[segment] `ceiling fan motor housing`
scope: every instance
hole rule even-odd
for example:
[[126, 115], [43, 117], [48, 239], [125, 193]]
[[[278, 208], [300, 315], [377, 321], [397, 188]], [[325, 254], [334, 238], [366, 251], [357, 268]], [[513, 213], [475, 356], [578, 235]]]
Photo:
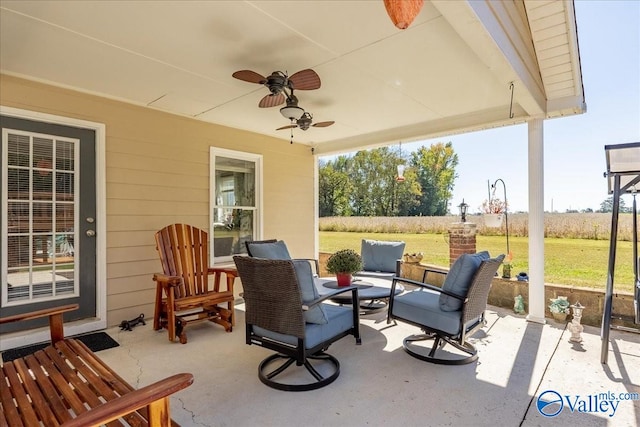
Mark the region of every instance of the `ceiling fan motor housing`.
[[308, 130], [312, 122], [312, 117], [310, 113], [306, 112], [305, 112], [300, 119], [297, 120], [297, 124], [300, 129], [304, 131], [304, 130]]
[[267, 79], [265, 84], [273, 95], [279, 94], [283, 89], [287, 83], [287, 77], [276, 72], [273, 72]]

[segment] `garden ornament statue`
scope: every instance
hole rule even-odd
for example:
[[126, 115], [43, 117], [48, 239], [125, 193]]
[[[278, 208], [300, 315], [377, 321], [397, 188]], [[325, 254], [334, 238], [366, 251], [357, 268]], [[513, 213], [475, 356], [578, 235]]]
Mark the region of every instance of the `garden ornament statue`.
[[524, 305], [524, 301], [522, 295], [517, 295], [514, 299], [514, 312], [517, 314], [524, 314], [525, 312]]
[[570, 306], [573, 312], [573, 317], [571, 323], [567, 326], [571, 333], [570, 341], [578, 343], [582, 341], [581, 333], [584, 329], [583, 325], [580, 324], [582, 313], [585, 307], [580, 304], [580, 302], [576, 302], [575, 304]]

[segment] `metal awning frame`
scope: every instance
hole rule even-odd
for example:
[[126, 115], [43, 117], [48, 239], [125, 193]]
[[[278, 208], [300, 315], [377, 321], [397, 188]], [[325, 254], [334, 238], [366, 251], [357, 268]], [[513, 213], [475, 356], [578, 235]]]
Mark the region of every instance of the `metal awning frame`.
[[608, 186], [609, 194], [613, 194], [612, 217], [608, 269], [601, 333], [602, 344], [601, 351], [601, 363], [606, 364], [608, 359], [609, 335], [611, 327], [615, 262], [616, 256], [620, 199], [621, 194], [633, 194], [634, 198], [632, 207], [633, 221], [633, 257], [635, 282], [634, 291], [634, 303], [635, 323], [640, 325], [640, 291], [638, 251], [637, 243], [638, 239], [636, 192], [636, 186], [640, 181], [640, 142], [626, 144], [606, 145], [605, 150], [607, 169], [605, 176], [608, 180]]

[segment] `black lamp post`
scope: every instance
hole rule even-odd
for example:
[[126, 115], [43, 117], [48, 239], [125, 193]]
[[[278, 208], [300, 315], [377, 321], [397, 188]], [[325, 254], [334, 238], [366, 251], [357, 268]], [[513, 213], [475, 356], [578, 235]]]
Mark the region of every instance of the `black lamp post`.
[[462, 223], [466, 222], [466, 218], [467, 210], [469, 205], [464, 202], [464, 198], [462, 202], [459, 206], [458, 206], [460, 210], [461, 220]]

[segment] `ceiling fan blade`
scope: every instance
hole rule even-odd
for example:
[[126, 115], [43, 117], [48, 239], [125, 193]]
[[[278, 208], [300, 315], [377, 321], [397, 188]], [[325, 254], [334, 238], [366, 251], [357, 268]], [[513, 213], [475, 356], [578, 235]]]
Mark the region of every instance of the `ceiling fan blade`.
[[293, 83], [293, 88], [297, 90], [314, 90], [320, 88], [321, 84], [320, 78], [316, 72], [310, 69], [305, 69], [295, 73], [289, 77], [289, 82]]
[[233, 73], [232, 76], [237, 79], [252, 83], [263, 84], [266, 82], [266, 78], [263, 76], [253, 71], [249, 70], [241, 70]]
[[295, 125], [289, 125], [278, 128], [275, 130], [281, 130], [288, 129], [297, 128], [298, 126], [294, 124]]
[[259, 103], [259, 107], [261, 108], [265, 108], [274, 107], [282, 104], [285, 102], [285, 98], [284, 94], [280, 93], [276, 95], [269, 94], [264, 97], [263, 97]]
[[326, 121], [322, 122], [319, 122], [312, 125], [314, 127], [326, 127], [330, 126], [336, 122], [334, 121]]

